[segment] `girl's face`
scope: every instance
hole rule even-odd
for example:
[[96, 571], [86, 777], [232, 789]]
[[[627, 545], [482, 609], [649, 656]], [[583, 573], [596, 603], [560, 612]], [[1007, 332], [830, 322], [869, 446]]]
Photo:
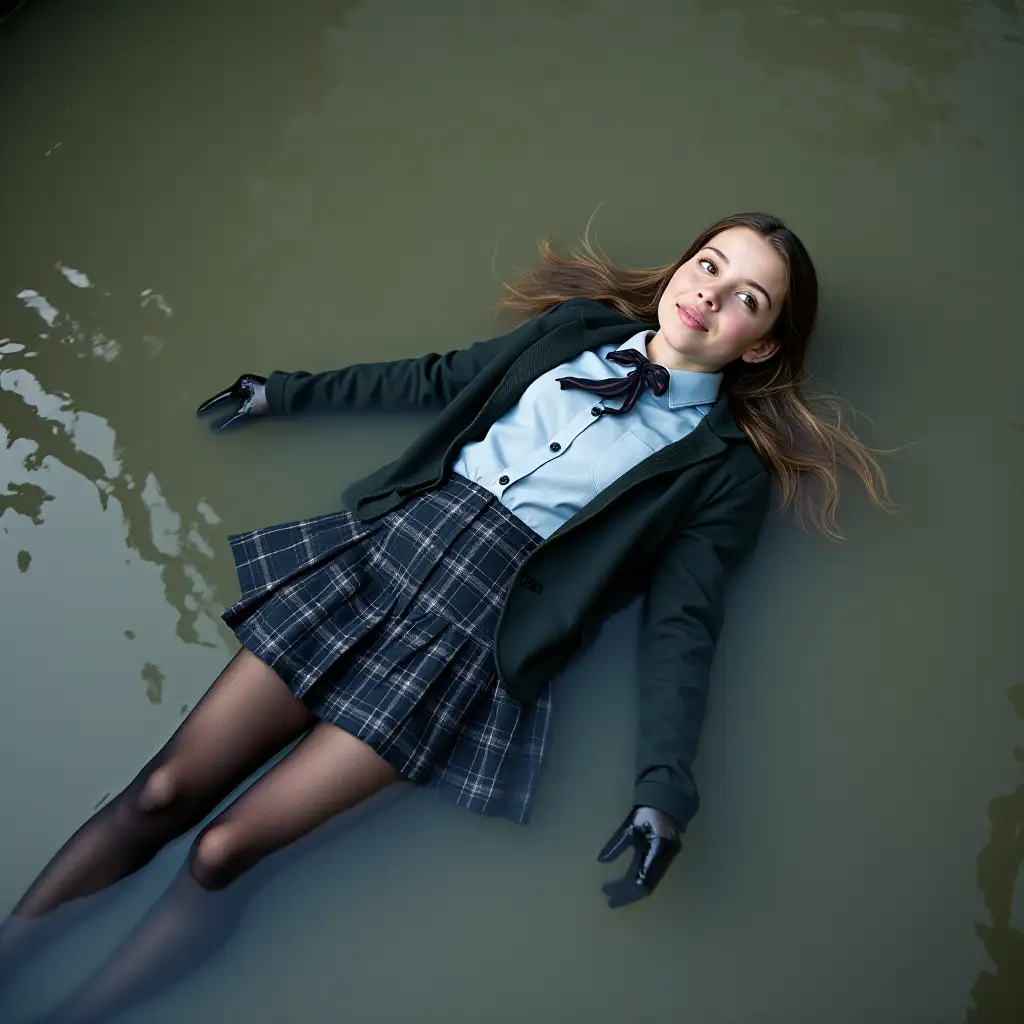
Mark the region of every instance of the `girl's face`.
[[690, 260], [680, 266], [670, 280], [657, 307], [660, 330], [650, 343], [652, 360], [675, 369], [715, 372], [738, 358], [755, 364], [771, 357], [779, 346], [769, 336], [785, 298], [788, 277], [785, 263], [768, 241], [758, 233], [745, 227], [732, 227], [716, 235]]

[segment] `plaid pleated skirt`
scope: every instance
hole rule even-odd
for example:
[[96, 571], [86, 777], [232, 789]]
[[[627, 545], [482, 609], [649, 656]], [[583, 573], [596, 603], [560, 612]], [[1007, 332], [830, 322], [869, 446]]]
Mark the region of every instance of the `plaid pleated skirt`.
[[230, 539], [242, 597], [222, 615], [242, 645], [276, 670], [291, 690], [319, 719], [333, 722], [364, 741], [406, 777], [471, 810], [524, 823], [528, 820], [545, 752], [551, 716], [550, 683], [527, 705], [514, 700], [499, 683], [494, 664], [494, 636], [504, 597], [522, 563], [543, 539], [481, 486], [455, 474], [444, 486], [417, 496], [379, 519], [366, 523], [347, 511], [233, 535]]

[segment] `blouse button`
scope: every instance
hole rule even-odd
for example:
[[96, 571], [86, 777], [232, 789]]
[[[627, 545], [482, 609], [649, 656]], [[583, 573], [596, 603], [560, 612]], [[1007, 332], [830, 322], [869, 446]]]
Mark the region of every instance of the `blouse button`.
[[549, 451], [553, 452], [557, 452], [561, 450], [561, 445], [557, 442], [551, 442], [549, 445]]
[[503, 486], [507, 485], [509, 483], [510, 479], [508, 475], [503, 475], [499, 478], [498, 483]]
[[597, 417], [601, 415], [603, 411], [601, 406], [597, 405], [597, 406], [592, 407], [590, 411], [592, 416]]

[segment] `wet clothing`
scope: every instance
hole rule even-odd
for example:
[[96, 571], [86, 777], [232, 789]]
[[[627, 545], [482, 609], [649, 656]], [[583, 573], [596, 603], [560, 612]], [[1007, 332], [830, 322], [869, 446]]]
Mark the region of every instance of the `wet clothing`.
[[[549, 679], [591, 640], [608, 614], [645, 594], [639, 658], [639, 730], [633, 803], [663, 810], [684, 827], [699, 805], [691, 770], [705, 710], [712, 661], [724, 611], [726, 582], [733, 567], [753, 547], [767, 510], [770, 479], [722, 395], [693, 430], [624, 471], [526, 554], [499, 587], [501, 605], [493, 637], [494, 667], [499, 685], [510, 698], [525, 705], [547, 696]], [[482, 440], [539, 377], [605, 345], [618, 346], [655, 324], [639, 324], [596, 301], [581, 299], [563, 303], [508, 334], [460, 350], [385, 363], [364, 363], [321, 374], [274, 372], [265, 392], [272, 414], [283, 415], [437, 410], [441, 414], [397, 459], [346, 488], [345, 505], [362, 524], [372, 524], [451, 481], [453, 465], [466, 445]]]

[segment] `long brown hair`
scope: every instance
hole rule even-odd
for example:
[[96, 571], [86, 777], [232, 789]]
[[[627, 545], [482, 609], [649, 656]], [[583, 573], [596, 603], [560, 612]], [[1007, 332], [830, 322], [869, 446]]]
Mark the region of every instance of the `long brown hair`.
[[731, 227], [747, 227], [764, 237], [786, 263], [788, 281], [786, 296], [770, 335], [780, 347], [768, 361], [752, 364], [738, 359], [724, 368], [723, 386], [728, 393], [736, 420], [780, 486], [780, 507], [793, 509], [800, 523], [813, 525], [830, 537], [841, 537], [836, 518], [839, 501], [841, 466], [856, 473], [876, 506], [891, 512], [885, 477], [874, 456], [843, 420], [843, 404], [832, 397], [804, 395], [804, 365], [819, 306], [816, 269], [802, 242], [779, 218], [763, 213], [739, 213], [720, 220], [701, 233], [680, 258], [667, 265], [649, 269], [615, 265], [593, 247], [586, 232], [579, 247], [566, 255], [557, 252], [547, 237], [540, 242], [540, 263], [506, 285], [499, 307], [535, 316], [566, 299], [584, 296], [606, 303], [637, 322], [656, 322], [659, 301], [671, 277], [681, 265], [694, 257], [714, 236]]

